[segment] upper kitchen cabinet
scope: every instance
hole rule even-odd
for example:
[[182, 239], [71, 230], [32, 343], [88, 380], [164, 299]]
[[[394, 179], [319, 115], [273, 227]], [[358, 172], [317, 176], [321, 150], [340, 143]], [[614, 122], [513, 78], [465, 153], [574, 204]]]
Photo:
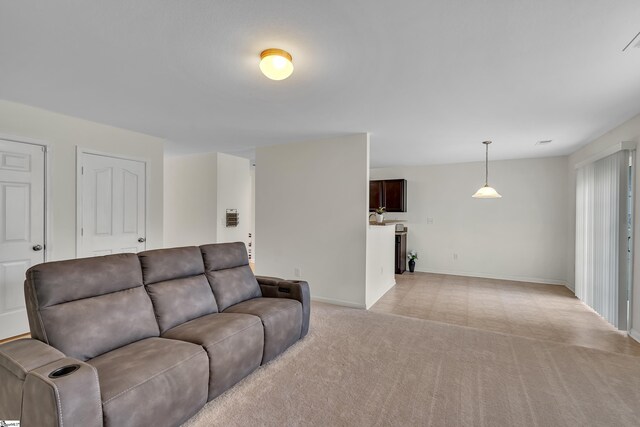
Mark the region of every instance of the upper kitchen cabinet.
[[383, 195], [383, 181], [378, 180], [370, 181], [369, 208], [370, 213], [379, 207], [384, 206]]
[[376, 180], [370, 181], [370, 194], [369, 211], [375, 211], [375, 209], [382, 206], [385, 207], [387, 212], [406, 212], [407, 200], [407, 181], [403, 179], [396, 179], [392, 180]]

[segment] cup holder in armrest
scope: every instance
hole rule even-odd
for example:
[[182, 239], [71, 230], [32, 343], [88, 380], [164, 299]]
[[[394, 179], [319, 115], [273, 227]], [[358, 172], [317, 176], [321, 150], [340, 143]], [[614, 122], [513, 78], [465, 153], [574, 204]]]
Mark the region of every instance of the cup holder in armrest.
[[76, 364], [72, 364], [74, 365], [67, 365], [59, 368], [51, 372], [48, 376], [49, 378], [54, 379], [55, 379], [69, 375], [76, 371], [80, 368], [80, 365]]

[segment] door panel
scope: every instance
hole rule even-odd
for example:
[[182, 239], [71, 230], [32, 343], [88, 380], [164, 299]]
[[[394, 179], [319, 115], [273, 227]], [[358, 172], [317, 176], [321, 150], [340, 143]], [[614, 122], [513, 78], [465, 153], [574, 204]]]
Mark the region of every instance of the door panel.
[[[22, 284], [25, 278], [25, 272], [31, 265], [28, 259], [23, 260], [7, 261], [0, 263], [0, 275], [7, 283], [18, 283]], [[3, 286], [2, 290], [3, 292], [1, 300], [2, 306], [0, 309], [3, 312], [7, 312], [17, 310], [25, 307], [25, 298], [22, 286]]]
[[123, 207], [124, 211], [123, 226], [123, 231], [126, 233], [137, 233], [138, 229], [138, 201], [139, 197], [138, 190], [138, 176], [133, 172], [127, 170], [123, 170]]
[[146, 185], [146, 164], [143, 162], [87, 153], [81, 153], [81, 189], [82, 207], [80, 216], [81, 234], [78, 255], [84, 257], [129, 252], [138, 252], [146, 249], [145, 225]]
[[369, 211], [374, 212], [378, 208], [384, 206], [383, 195], [383, 181], [378, 180], [370, 181], [369, 196]]
[[113, 183], [112, 168], [105, 169], [97, 169], [93, 171], [95, 174], [95, 191], [91, 195], [95, 200], [95, 206], [90, 207], [95, 217], [94, 228], [95, 226], [94, 235], [112, 235], [113, 211]]
[[[23, 286], [26, 270], [33, 265], [44, 262], [45, 237], [45, 152], [42, 146], [4, 140], [0, 140], [0, 339], [22, 334], [29, 331], [26, 313]], [[39, 246], [42, 250], [35, 250]]]
[[[0, 169], [5, 170], [11, 170], [25, 172], [29, 172], [31, 169], [31, 155], [26, 153], [21, 153], [8, 151], [2, 150], [0, 154], [2, 160], [0, 163]], [[16, 142], [3, 141], [4, 143], [18, 144]], [[13, 148], [8, 147], [9, 151]]]
[[397, 180], [387, 180], [383, 181], [383, 190], [385, 207], [388, 212], [406, 212], [406, 181], [401, 179]]
[[29, 223], [30, 219], [29, 210], [30, 195], [31, 191], [29, 183], [22, 184], [16, 183], [17, 184], [3, 182], [0, 186], [2, 187], [2, 192], [5, 218], [4, 225], [4, 242], [25, 242], [30, 240], [30, 227]]

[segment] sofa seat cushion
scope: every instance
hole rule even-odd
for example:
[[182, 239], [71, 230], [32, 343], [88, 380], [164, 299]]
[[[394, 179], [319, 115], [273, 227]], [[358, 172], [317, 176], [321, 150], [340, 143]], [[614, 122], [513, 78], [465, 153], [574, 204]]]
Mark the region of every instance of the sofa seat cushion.
[[206, 403], [208, 380], [208, 358], [202, 347], [190, 343], [160, 338], [148, 338], [111, 351], [88, 361], [98, 372], [103, 409], [104, 426], [177, 426], [193, 415]]
[[261, 319], [252, 315], [236, 313], [216, 313], [192, 320], [176, 327], [164, 333], [163, 337], [177, 340], [181, 340], [200, 345], [205, 349], [209, 357], [209, 388], [208, 399], [211, 400], [221, 394], [261, 365], [264, 343], [264, 334]]
[[262, 364], [266, 363], [274, 358], [300, 339], [302, 324], [302, 305], [296, 300], [284, 298], [265, 298], [261, 297], [248, 300], [234, 305], [226, 309], [223, 313], [240, 313], [251, 314], [260, 317], [264, 328], [264, 348]]

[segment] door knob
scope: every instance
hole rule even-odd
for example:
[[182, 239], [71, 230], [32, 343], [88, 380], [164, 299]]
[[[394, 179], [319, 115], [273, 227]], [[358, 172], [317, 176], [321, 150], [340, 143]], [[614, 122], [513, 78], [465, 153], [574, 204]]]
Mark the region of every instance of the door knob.
[[139, 243], [143, 243], [147, 240], [145, 238], [141, 237], [139, 239], [138, 237], [138, 241]]
[[31, 248], [35, 251], [39, 251], [43, 249], [43, 246], [38, 244], [36, 245], [35, 245]]

